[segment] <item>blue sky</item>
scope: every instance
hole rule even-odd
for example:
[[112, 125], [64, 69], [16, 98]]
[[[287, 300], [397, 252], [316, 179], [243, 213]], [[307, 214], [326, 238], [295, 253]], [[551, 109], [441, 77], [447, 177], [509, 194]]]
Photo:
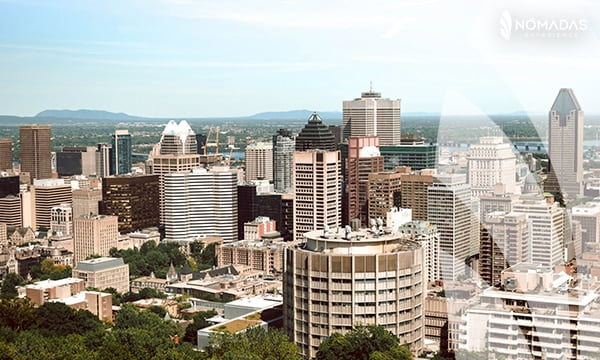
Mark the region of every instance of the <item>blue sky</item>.
[[[572, 87], [586, 113], [600, 113], [600, 102], [597, 97], [600, 80], [600, 7], [593, 1], [529, 1], [526, 8], [523, 1], [324, 1], [196, 1], [188, 0], [92, 1], [81, 0], [63, 1], [0, 0], [0, 114], [31, 115], [46, 109], [98, 109], [154, 117], [192, 117], [245, 115], [263, 111], [279, 111], [295, 109], [341, 110], [342, 101], [356, 97], [373, 82], [373, 87], [387, 97], [402, 98], [402, 112], [443, 112], [447, 114], [498, 113], [518, 111], [546, 112], [561, 87]], [[559, 34], [562, 38], [542, 38], [540, 33], [513, 30], [511, 39], [501, 37], [500, 22], [503, 11], [508, 11], [513, 22], [520, 19], [585, 21], [585, 29], [573, 29]]]

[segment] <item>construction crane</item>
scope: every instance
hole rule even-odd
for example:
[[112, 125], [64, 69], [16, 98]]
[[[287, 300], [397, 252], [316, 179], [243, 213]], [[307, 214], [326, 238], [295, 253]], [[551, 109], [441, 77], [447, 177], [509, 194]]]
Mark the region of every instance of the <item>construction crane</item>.
[[[205, 145], [203, 147], [203, 151], [204, 155], [207, 155], [208, 151], [207, 151], [209, 147], [214, 147], [215, 149], [215, 155], [219, 155], [219, 132], [220, 128], [217, 125], [216, 129], [211, 126], [210, 128], [207, 136]], [[211, 136], [214, 132], [215, 137], [215, 141], [214, 142], [210, 142], [211, 140]]]
[[233, 144], [229, 144], [231, 145], [228, 145], [229, 151], [229, 155], [227, 159], [226, 165], [228, 166], [232, 166], [231, 165], [232, 154], [234, 150], [238, 150], [240, 148], [236, 148]]

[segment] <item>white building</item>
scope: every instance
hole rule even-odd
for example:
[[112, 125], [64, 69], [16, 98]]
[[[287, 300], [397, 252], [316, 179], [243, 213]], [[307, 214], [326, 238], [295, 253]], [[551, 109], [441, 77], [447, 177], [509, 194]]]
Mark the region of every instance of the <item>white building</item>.
[[273, 178], [275, 190], [282, 193], [287, 193], [292, 190], [293, 182], [291, 177], [293, 165], [293, 154], [295, 150], [295, 140], [291, 132], [285, 129], [281, 129], [273, 137]]
[[273, 180], [273, 146], [269, 143], [258, 142], [247, 146], [245, 152], [245, 169], [246, 181], [248, 182], [252, 180]]
[[427, 280], [430, 282], [440, 279], [439, 268], [440, 240], [440, 235], [435, 225], [425, 221], [410, 221], [399, 227], [398, 232], [407, 235], [409, 239], [420, 243], [423, 248], [424, 260], [425, 267], [427, 270]]
[[73, 210], [71, 204], [61, 204], [51, 208], [50, 223], [50, 234], [56, 234], [60, 236], [68, 236], [72, 234], [73, 228]]
[[502, 137], [491, 137], [481, 137], [479, 144], [475, 144], [470, 147], [467, 154], [468, 166], [468, 182], [471, 187], [472, 194], [476, 196], [493, 191], [496, 184], [503, 184], [506, 193], [513, 194], [517, 192], [516, 179], [516, 158], [511, 148], [510, 144], [504, 142]]
[[164, 175], [164, 214], [165, 234], [166, 240], [181, 241], [191, 241], [204, 236], [222, 236], [226, 242], [237, 240], [237, 170], [226, 167], [214, 167], [210, 169], [194, 169], [189, 173], [176, 173]]

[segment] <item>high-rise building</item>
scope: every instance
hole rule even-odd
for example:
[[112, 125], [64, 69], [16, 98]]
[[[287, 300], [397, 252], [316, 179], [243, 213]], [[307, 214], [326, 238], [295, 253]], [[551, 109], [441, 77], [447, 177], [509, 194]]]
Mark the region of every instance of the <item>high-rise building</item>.
[[369, 210], [368, 206], [369, 194], [369, 175], [383, 171], [384, 166], [382, 157], [379, 152], [379, 140], [377, 136], [370, 136], [368, 137], [350, 137], [348, 140], [348, 156], [346, 160], [346, 171], [345, 178], [347, 203], [347, 218], [343, 220], [345, 224], [349, 224], [352, 219], [359, 219], [364, 227], [369, 224]]
[[74, 219], [74, 233], [73, 237], [74, 245], [74, 266], [92, 255], [109, 256], [110, 249], [117, 246], [119, 232], [118, 227], [118, 219], [116, 216], [96, 215], [91, 216], [83, 216]]
[[20, 137], [20, 161], [21, 171], [30, 173], [31, 179], [47, 179], [52, 177], [51, 162], [51, 129], [50, 125], [24, 125], [19, 127]]
[[402, 208], [411, 209], [413, 220], [417, 221], [427, 221], [428, 217], [428, 187], [432, 185], [434, 180], [435, 170], [427, 169], [410, 173], [401, 174], [401, 198], [400, 203]]
[[291, 176], [293, 167], [293, 153], [295, 149], [295, 140], [293, 134], [288, 129], [280, 129], [273, 137], [272, 143], [273, 151], [273, 176], [275, 191], [282, 193], [287, 193], [291, 191], [292, 187], [292, 180]]
[[7, 138], [8, 139], [0, 139], [0, 171], [4, 171], [13, 168], [13, 157], [12, 140]]
[[370, 90], [362, 93], [360, 98], [343, 102], [343, 139], [353, 136], [357, 137], [368, 136], [379, 136], [380, 140], [380, 145], [399, 145], [401, 141], [400, 108], [400, 99], [393, 100], [381, 98], [381, 93]]
[[110, 176], [112, 167], [112, 149], [109, 144], [104, 143], [100, 143], [97, 145], [96, 156], [96, 175], [101, 178]]
[[295, 147], [296, 151], [318, 150], [329, 151], [337, 151], [334, 134], [329, 130], [328, 126], [324, 124], [318, 114], [315, 111], [309, 118], [307, 123], [296, 138]]
[[116, 130], [112, 137], [111, 141], [112, 151], [111, 172], [112, 175], [119, 175], [131, 173], [132, 165], [132, 143], [131, 134], [129, 134], [128, 130]]
[[472, 223], [471, 195], [470, 188], [466, 181], [465, 176], [457, 175], [436, 175], [432, 184], [428, 187], [427, 198], [427, 213], [428, 221], [437, 227], [440, 234], [440, 279], [445, 280], [455, 280], [459, 277], [467, 274], [466, 261], [472, 254], [473, 243], [475, 242]]
[[221, 236], [227, 242], [238, 240], [237, 215], [237, 170], [226, 167], [214, 167], [210, 169], [194, 169], [188, 173], [174, 173], [164, 175], [164, 215], [165, 239], [176, 241], [192, 241], [203, 236]]
[[414, 170], [429, 169], [435, 169], [438, 165], [438, 149], [436, 145], [420, 144], [413, 145], [392, 145], [380, 146], [380, 152], [385, 161], [384, 164], [386, 172], [401, 166], [409, 167]]
[[18, 175], [12, 176], [3, 176], [7, 174], [0, 172], [0, 198], [8, 196], [15, 196], [19, 194], [20, 190], [20, 180]]
[[71, 185], [64, 183], [64, 180], [60, 179], [43, 179], [41, 180], [34, 180], [34, 184], [31, 188], [35, 206], [35, 228], [44, 227], [49, 229], [51, 224], [51, 210], [54, 206], [58, 206], [62, 204], [72, 204], [72, 192]]
[[491, 285], [499, 284], [501, 280], [501, 273], [507, 268], [518, 263], [524, 262], [528, 262], [530, 248], [529, 225], [526, 215], [514, 213], [496, 212], [492, 212], [486, 216], [480, 227], [479, 273], [482, 279]]
[[11, 195], [4, 197], [0, 197], [0, 209], [3, 209], [0, 212], [0, 223], [4, 223], [8, 226], [22, 227], [22, 201], [20, 196], [16, 195]]
[[398, 231], [402, 234], [406, 235], [408, 239], [419, 243], [423, 249], [424, 260], [423, 262], [427, 271], [427, 278], [428, 282], [432, 282], [436, 280], [440, 279], [439, 272], [439, 264], [440, 244], [439, 233], [436, 226], [426, 221], [410, 221], [400, 226]]
[[504, 142], [502, 137], [489, 137], [480, 137], [479, 144], [475, 144], [469, 147], [467, 155], [468, 165], [468, 182], [471, 187], [473, 195], [476, 196], [493, 191], [494, 186], [498, 184], [502, 184], [506, 193], [512, 194], [516, 193], [516, 158], [511, 148], [510, 144]]
[[584, 122], [583, 112], [572, 90], [568, 88], [561, 88], [549, 112], [548, 139], [549, 149], [550, 171], [546, 184], [546, 191], [554, 193], [561, 192], [571, 198], [583, 194], [583, 156]]
[[56, 234], [62, 236], [68, 236], [72, 234], [73, 228], [73, 210], [70, 204], [61, 204], [51, 208], [50, 230], [50, 234]]
[[479, 209], [480, 221], [483, 221], [488, 214], [495, 212], [501, 212], [508, 213], [512, 211], [512, 204], [518, 200], [519, 195], [505, 193], [504, 186], [498, 186], [497, 184], [492, 192], [480, 195], [479, 198]]
[[301, 354], [307, 358], [313, 358], [322, 342], [333, 333], [347, 333], [357, 325], [380, 325], [397, 336], [401, 344], [407, 344], [414, 354], [420, 353], [423, 347], [424, 335], [424, 323], [423, 306], [426, 293], [426, 281], [423, 249], [417, 242], [406, 239], [399, 233], [386, 234], [382, 231], [372, 232], [365, 229], [354, 231], [332, 228], [328, 230], [318, 230], [305, 233], [306, 244], [301, 247], [290, 247], [286, 249], [286, 268], [283, 279], [284, 311], [284, 328], [288, 335], [299, 347]]
[[61, 152], [56, 152], [56, 168], [59, 176], [64, 176], [83, 175], [88, 176], [96, 173], [96, 147], [74, 146], [63, 146]]
[[254, 180], [273, 180], [273, 148], [272, 144], [262, 142], [258, 142], [247, 146], [245, 150], [245, 176], [247, 182]]
[[206, 145], [207, 137], [206, 135], [202, 134], [197, 134], [195, 135], [196, 139], [197, 148], [196, 152], [197, 154], [202, 155], [204, 154], [204, 146]]
[[600, 203], [594, 202], [584, 204], [572, 207], [572, 217], [574, 221], [578, 221], [581, 225], [582, 233], [582, 247], [583, 251], [589, 251], [592, 245], [600, 243]]
[[326, 225], [332, 227], [342, 227], [341, 211], [341, 183], [342, 177], [340, 169], [340, 151], [333, 151], [313, 150], [309, 151], [295, 151], [294, 156], [294, 192], [295, 196], [294, 205], [294, 236], [296, 240], [302, 239], [304, 233], [322, 228]]
[[[368, 179], [368, 219], [375, 219], [380, 218], [386, 221], [387, 214], [393, 207], [400, 208], [401, 206], [401, 178], [402, 172], [381, 172], [377, 173], [370, 173]], [[386, 223], [386, 227], [391, 225]]]
[[128, 233], [150, 227], [156, 227], [160, 225], [159, 206], [159, 182], [158, 175], [141, 175], [139, 176], [127, 175], [121, 176], [112, 176], [103, 179], [102, 194], [102, 200], [100, 204], [100, 213], [104, 215], [109, 215], [118, 216], [119, 233]]
[[83, 188], [85, 189], [79, 189], [73, 190], [72, 196], [73, 198], [72, 209], [73, 207], [73, 218], [79, 217], [83, 215], [99, 215], [99, 205], [102, 200], [102, 191], [99, 189]]

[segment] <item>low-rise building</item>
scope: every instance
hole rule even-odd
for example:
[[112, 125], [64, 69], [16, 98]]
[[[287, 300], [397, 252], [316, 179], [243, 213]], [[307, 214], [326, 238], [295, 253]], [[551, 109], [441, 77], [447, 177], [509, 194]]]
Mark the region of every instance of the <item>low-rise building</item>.
[[73, 270], [73, 277], [85, 280], [85, 288], [91, 288], [102, 289], [113, 288], [121, 293], [125, 293], [129, 291], [129, 265], [125, 264], [122, 258], [102, 257], [88, 260], [80, 261]]

